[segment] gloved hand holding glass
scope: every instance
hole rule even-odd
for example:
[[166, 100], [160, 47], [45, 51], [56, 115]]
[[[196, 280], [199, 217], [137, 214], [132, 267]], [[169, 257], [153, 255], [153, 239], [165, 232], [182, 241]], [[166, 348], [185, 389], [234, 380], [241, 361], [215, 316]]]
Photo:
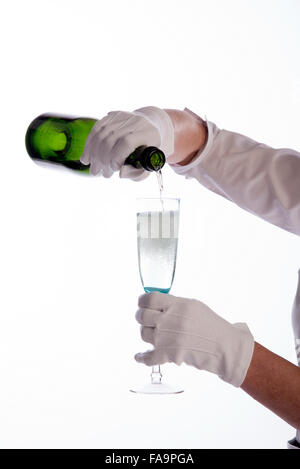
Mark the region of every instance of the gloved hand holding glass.
[[223, 380], [237, 387], [241, 386], [245, 378], [252, 358], [254, 346], [254, 339], [246, 324], [239, 323], [231, 324], [216, 314], [207, 306], [201, 302], [193, 299], [180, 298], [156, 292], [144, 295], [139, 298], [139, 308], [136, 314], [136, 319], [141, 325], [141, 334], [144, 341], [153, 345], [155, 349], [142, 353], [138, 353], [135, 357], [138, 362], [151, 366], [171, 362], [179, 365], [183, 363], [217, 374]]

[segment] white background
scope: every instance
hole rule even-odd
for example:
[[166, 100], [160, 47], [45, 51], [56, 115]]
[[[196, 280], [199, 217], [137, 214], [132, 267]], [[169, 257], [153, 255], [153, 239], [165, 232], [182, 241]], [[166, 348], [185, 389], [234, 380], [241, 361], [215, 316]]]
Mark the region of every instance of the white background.
[[[142, 291], [137, 269], [135, 203], [136, 196], [158, 196], [157, 184], [154, 176], [139, 184], [118, 179], [83, 178], [66, 172], [48, 171], [33, 164], [25, 152], [24, 135], [28, 124], [39, 113], [53, 111], [100, 118], [111, 110], [130, 110], [147, 105], [182, 109], [186, 106], [221, 127], [236, 131], [273, 146], [300, 149], [299, 115], [300, 95], [300, 2], [296, 0], [185, 0], [132, 0], [126, 1], [29, 0], [7, 2], [1, 6], [1, 196], [0, 391], [0, 446], [4, 448], [102, 448], [284, 448], [288, 439], [294, 436], [293, 429], [242, 392], [224, 383], [215, 376], [184, 366], [163, 366], [166, 379], [184, 385], [184, 395], [168, 397], [137, 396], [127, 392], [131, 384], [149, 380], [149, 370], [133, 360], [134, 354], [147, 348], [141, 341], [134, 317], [138, 296]], [[297, 237], [264, 222], [201, 187], [196, 181], [187, 181], [167, 168], [164, 172], [166, 195], [181, 197], [182, 203], [178, 265], [172, 294], [199, 298], [230, 321], [247, 322], [257, 340], [275, 352], [294, 362], [294, 350], [290, 314], [300, 264], [299, 243]]]

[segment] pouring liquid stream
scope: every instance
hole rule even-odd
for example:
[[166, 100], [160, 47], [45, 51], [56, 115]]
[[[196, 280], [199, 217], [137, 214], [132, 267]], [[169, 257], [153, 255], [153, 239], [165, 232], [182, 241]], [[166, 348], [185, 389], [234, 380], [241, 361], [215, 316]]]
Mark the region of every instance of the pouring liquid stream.
[[[152, 367], [151, 380], [152, 384], [161, 384], [162, 376], [160, 365], [156, 365]], [[160, 170], [156, 172], [158, 185], [159, 188], [160, 200], [162, 208], [162, 212], [164, 212], [163, 190], [163, 182], [162, 171]]]
[[160, 199], [162, 207], [162, 211], [164, 211], [163, 194], [163, 182], [162, 171], [160, 170], [156, 172], [158, 184], [159, 187]]

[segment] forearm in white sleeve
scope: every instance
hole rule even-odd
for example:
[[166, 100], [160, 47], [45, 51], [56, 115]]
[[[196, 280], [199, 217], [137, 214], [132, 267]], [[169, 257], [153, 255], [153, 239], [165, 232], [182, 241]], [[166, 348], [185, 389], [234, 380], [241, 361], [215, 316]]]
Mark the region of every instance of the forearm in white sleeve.
[[[188, 178], [194, 178], [209, 189], [227, 198], [246, 210], [260, 217], [273, 224], [293, 233], [300, 235], [300, 153], [289, 149], [274, 149], [240, 134], [220, 129], [214, 124], [207, 120], [208, 138], [205, 146], [187, 166], [171, 165], [176, 173], [184, 175]], [[191, 113], [198, 119], [203, 120], [185, 108], [185, 111]]]

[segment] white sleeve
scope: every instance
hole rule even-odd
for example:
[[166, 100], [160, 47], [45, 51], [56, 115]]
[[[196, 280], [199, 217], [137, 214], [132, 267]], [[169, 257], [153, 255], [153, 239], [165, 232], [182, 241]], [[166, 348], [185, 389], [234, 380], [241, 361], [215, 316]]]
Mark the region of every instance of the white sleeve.
[[[218, 129], [216, 125], [207, 121], [208, 137], [205, 147], [195, 156], [191, 163], [185, 166], [175, 165], [170, 165], [176, 173], [184, 175], [188, 178], [194, 178], [209, 189], [221, 195], [234, 202], [242, 208], [260, 217], [273, 224], [293, 233], [300, 235], [300, 153], [289, 149], [274, 149], [240, 134]], [[185, 108], [185, 110], [203, 122], [201, 118]]]

